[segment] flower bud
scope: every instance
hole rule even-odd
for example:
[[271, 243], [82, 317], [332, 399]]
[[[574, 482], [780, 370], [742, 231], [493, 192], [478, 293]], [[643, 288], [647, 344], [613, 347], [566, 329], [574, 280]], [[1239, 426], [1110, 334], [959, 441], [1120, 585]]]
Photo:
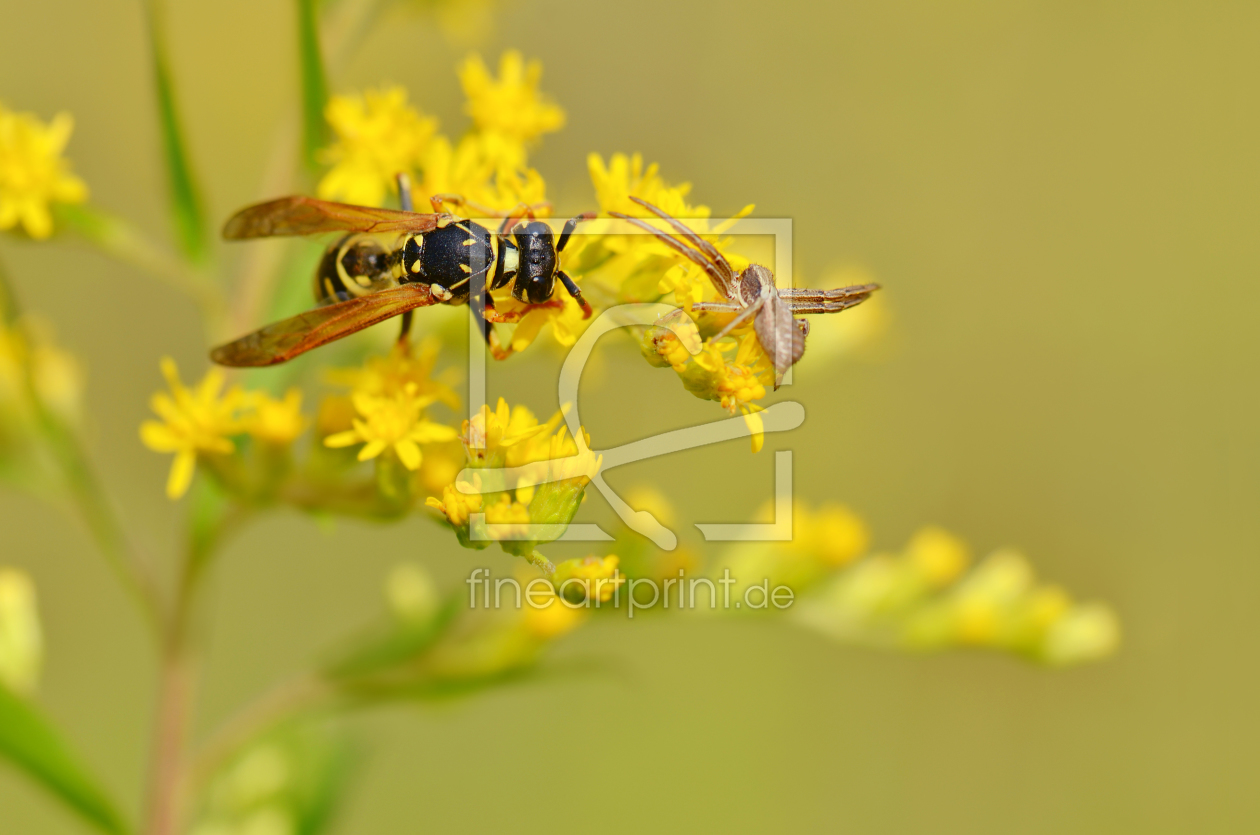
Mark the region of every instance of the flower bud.
[[34, 690], [42, 664], [43, 647], [42, 634], [37, 612], [34, 586], [26, 574], [16, 569], [0, 569], [0, 683], [18, 693], [29, 694]]

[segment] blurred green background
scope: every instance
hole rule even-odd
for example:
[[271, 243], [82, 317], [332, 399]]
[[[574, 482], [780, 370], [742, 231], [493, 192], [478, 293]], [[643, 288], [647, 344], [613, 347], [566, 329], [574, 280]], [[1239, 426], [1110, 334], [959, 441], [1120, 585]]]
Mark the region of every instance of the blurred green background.
[[[801, 365], [786, 396], [806, 404], [806, 426], [749, 457], [744, 441], [638, 465], [611, 482], [658, 482], [689, 521], [739, 521], [770, 495], [774, 448], [794, 448], [797, 496], [845, 501], [871, 522], [878, 547], [896, 548], [929, 521], [955, 530], [982, 552], [1006, 544], [1026, 550], [1044, 577], [1118, 609], [1126, 642], [1114, 660], [1057, 673], [992, 654], [896, 655], [842, 647], [778, 622], [598, 621], [563, 644], [563, 655], [612, 657], [615, 675], [508, 689], [446, 707], [393, 709], [353, 721], [370, 751], [337, 831], [818, 831], [979, 833], [1244, 832], [1260, 828], [1254, 784], [1260, 678], [1256, 666], [1260, 453], [1256, 362], [1260, 355], [1260, 5], [1253, 3], [973, 2], [626, 4], [511, 1], [497, 6], [475, 45], [492, 61], [508, 46], [544, 60], [544, 87], [568, 110], [569, 124], [533, 157], [562, 211], [592, 206], [585, 154], [638, 150], [720, 215], [756, 201], [758, 215], [795, 219], [796, 270], [815, 285], [833, 268], [859, 264], [883, 282], [892, 328], [878, 350], [853, 360]], [[508, 556], [465, 551], [423, 518], [387, 528], [345, 522], [325, 531], [294, 513], [253, 527], [224, 554], [214, 585], [213, 629], [199, 715], [207, 725], [379, 610], [383, 574], [400, 559], [418, 560], [451, 585], [476, 565], [507, 571]], [[168, 459], [144, 451], [137, 436], [163, 353], [175, 356], [190, 377], [204, 369], [205, 337], [187, 300], [82, 247], [5, 243], [2, 248], [27, 307], [42, 312], [87, 364], [90, 441], [116, 499], [150, 551], [169, 551], [177, 518], [162, 493]], [[0, 494], [0, 563], [24, 566], [38, 583], [50, 651], [41, 699], [118, 798], [137, 799], [143, 782], [154, 671], [142, 627], [80, 528], [56, 509], [8, 492]], [[164, 192], [142, 19], [135, 1], [8, 3], [0, 19], [0, 98], [17, 110], [74, 112], [78, 125], [68, 152], [99, 204], [166, 235]], [[293, 4], [284, 0], [171, 2], [170, 35], [187, 130], [214, 220], [257, 198], [273, 127], [297, 100]], [[464, 125], [454, 67], [467, 51], [402, 2], [330, 84], [336, 93], [397, 81], [452, 134]], [[711, 420], [719, 415], [623, 348], [584, 389], [583, 418], [599, 446], [622, 443], [656, 428]], [[9, 833], [62, 832], [80, 826], [8, 768], [0, 767], [0, 829]], [[496, 367], [490, 392], [554, 409], [555, 357], [543, 352]]]

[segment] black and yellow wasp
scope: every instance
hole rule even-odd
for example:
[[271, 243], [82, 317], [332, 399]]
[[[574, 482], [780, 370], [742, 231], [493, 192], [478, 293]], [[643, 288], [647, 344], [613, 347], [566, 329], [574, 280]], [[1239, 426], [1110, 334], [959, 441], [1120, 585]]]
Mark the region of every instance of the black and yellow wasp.
[[[514, 315], [497, 313], [488, 291], [510, 286], [513, 298], [530, 305], [561, 304], [553, 300], [557, 279], [579, 304], [588, 319], [592, 311], [575, 282], [559, 267], [559, 258], [579, 222], [595, 217], [589, 213], [568, 220], [557, 241], [551, 227], [535, 218], [529, 206], [508, 215], [495, 235], [478, 223], [442, 211], [445, 204], [462, 202], [457, 196], [442, 195], [431, 198], [434, 213], [411, 212], [409, 184], [400, 177], [403, 210], [367, 207], [292, 196], [243, 208], [227, 222], [222, 233], [228, 241], [339, 232], [346, 234], [326, 250], [315, 273], [315, 296], [321, 306], [263, 328], [212, 350], [211, 359], [218, 364], [239, 367], [266, 366], [285, 362], [301, 354], [385, 320], [402, 314], [404, 337], [414, 309], [435, 304], [468, 304], [496, 359], [507, 357], [511, 350], [500, 345], [492, 323], [518, 321], [523, 310]], [[396, 245], [386, 249], [374, 235], [398, 233]]]

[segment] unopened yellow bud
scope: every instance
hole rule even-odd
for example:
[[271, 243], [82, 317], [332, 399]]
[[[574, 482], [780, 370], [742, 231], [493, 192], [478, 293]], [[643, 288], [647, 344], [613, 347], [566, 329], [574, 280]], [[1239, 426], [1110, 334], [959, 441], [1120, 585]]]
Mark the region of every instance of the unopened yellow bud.
[[0, 683], [18, 693], [31, 694], [35, 688], [42, 663], [43, 648], [42, 633], [38, 617], [34, 585], [26, 574], [16, 569], [0, 569]]
[[562, 597], [572, 602], [579, 602], [588, 598], [604, 602], [610, 600], [619, 585], [626, 581], [617, 571], [619, 560], [617, 556], [610, 555], [603, 557], [589, 556], [584, 558], [567, 560], [558, 564], [555, 573], [552, 577], [552, 583]]
[[409, 563], [403, 563], [396, 566], [388, 576], [386, 584], [386, 595], [392, 611], [402, 620], [413, 623], [425, 623], [436, 613], [440, 605], [440, 595], [430, 574], [422, 567]]

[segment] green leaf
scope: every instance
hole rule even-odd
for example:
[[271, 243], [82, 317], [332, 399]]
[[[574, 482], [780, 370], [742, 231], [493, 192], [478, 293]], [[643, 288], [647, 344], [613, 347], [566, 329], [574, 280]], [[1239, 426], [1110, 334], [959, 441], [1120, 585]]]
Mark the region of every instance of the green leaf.
[[325, 668], [325, 675], [336, 684], [398, 668], [416, 660], [432, 647], [445, 632], [462, 609], [463, 592], [450, 595], [435, 615], [425, 622], [414, 624], [391, 623], [383, 628], [364, 637]]
[[104, 832], [125, 833], [129, 830], [98, 784], [88, 775], [51, 725], [33, 706], [0, 685], [0, 754], [68, 804], [86, 820]]
[[162, 142], [167, 171], [172, 213], [179, 245], [186, 257], [193, 262], [204, 262], [208, 253], [208, 243], [204, 211], [192, 169], [178, 114], [178, 102], [171, 76], [165, 43], [165, 18], [162, 0], [148, 0], [145, 5], [149, 28], [151, 52]]
[[326, 76], [318, 36], [318, 15], [317, 0], [297, 0], [298, 11], [299, 67], [302, 89], [303, 139], [304, 160], [313, 169], [317, 165], [316, 154], [327, 143], [327, 131], [324, 112], [328, 96]]

